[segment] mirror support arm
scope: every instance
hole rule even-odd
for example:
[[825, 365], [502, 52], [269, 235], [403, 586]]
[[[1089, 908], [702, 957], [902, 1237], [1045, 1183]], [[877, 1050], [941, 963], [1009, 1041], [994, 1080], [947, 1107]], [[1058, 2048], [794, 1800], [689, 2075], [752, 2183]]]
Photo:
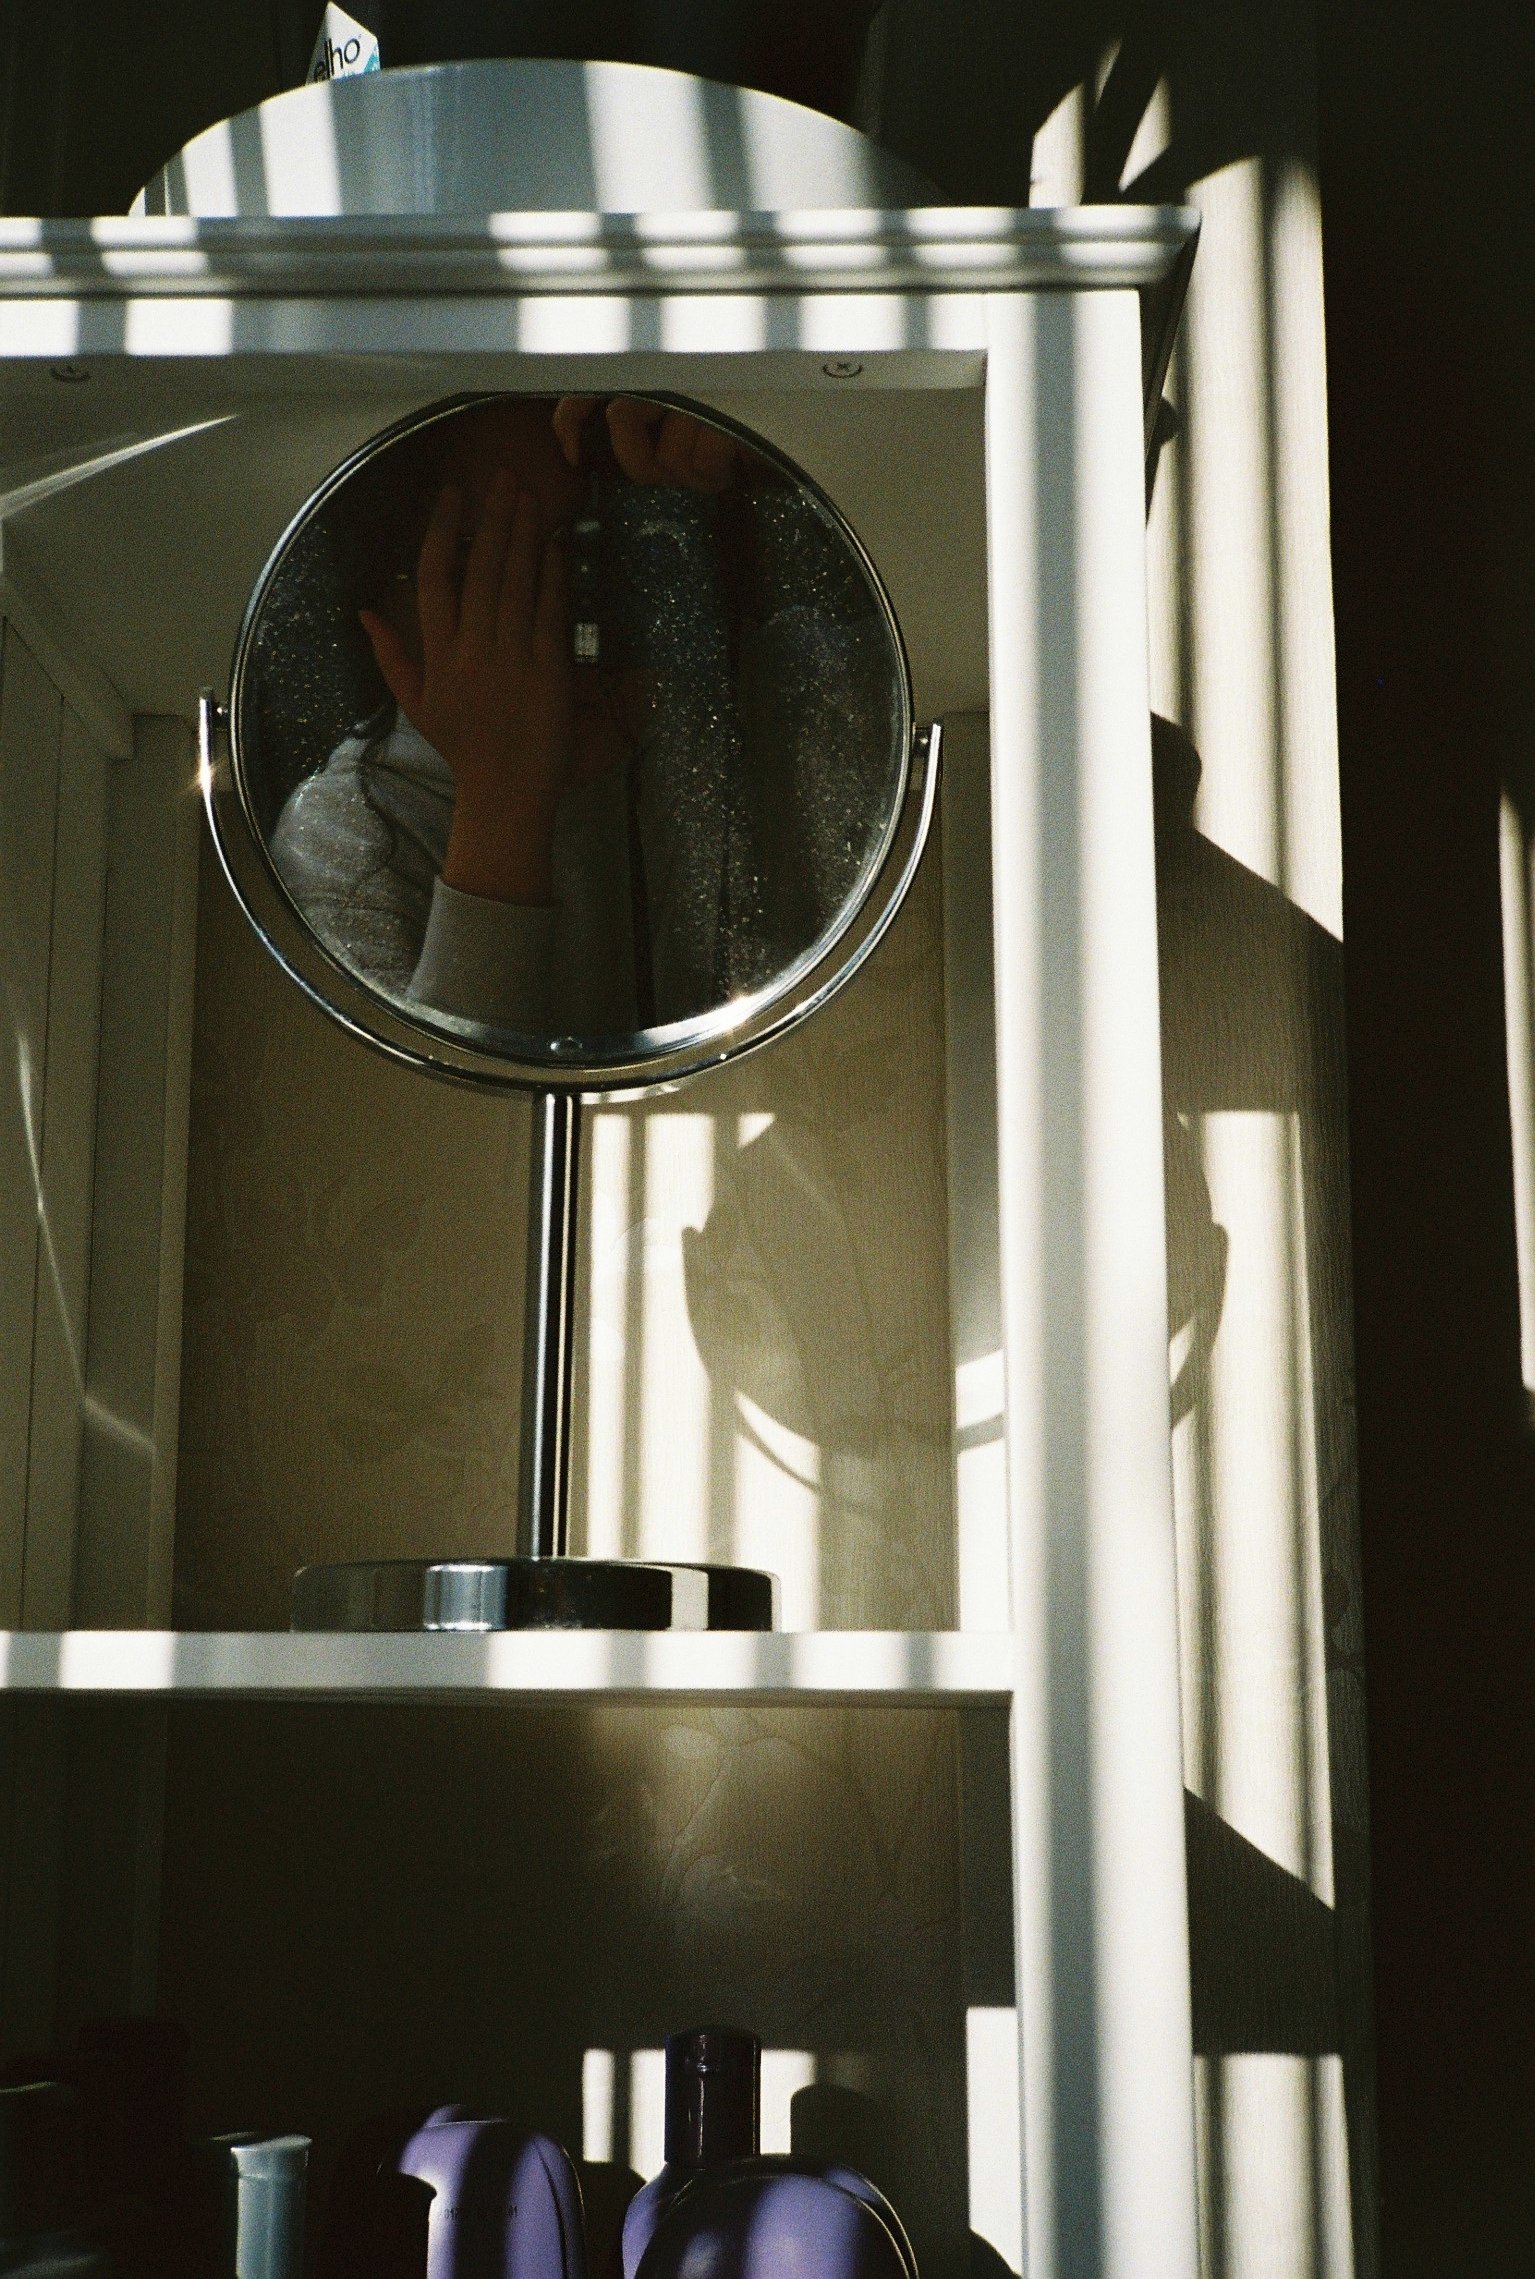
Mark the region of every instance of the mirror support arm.
[[529, 1195], [518, 1552], [525, 1557], [565, 1557], [568, 1550], [570, 1425], [574, 1334], [576, 1243], [582, 1105], [578, 1094], [547, 1091], [534, 1096]]

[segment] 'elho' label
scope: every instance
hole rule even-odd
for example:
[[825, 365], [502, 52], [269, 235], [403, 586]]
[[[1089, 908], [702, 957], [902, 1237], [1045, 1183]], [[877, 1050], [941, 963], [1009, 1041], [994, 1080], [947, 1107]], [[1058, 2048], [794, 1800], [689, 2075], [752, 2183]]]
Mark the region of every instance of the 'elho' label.
[[379, 71], [382, 66], [377, 36], [330, 0], [322, 21], [307, 75], [310, 83]]

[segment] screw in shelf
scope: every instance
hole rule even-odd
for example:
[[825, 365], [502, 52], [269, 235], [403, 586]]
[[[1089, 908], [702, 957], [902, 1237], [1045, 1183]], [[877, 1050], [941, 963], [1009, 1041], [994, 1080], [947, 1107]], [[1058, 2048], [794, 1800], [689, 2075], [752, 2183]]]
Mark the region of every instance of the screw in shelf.
[[832, 359], [823, 363], [823, 372], [827, 377], [835, 379], [849, 379], [859, 376], [864, 368], [861, 361], [849, 359]]

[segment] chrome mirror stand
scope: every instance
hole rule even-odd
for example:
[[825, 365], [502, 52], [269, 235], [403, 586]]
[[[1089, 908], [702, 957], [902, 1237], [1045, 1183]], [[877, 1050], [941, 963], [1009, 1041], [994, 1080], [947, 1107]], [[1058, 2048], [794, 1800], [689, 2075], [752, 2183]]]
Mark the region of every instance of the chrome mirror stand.
[[491, 1632], [530, 1629], [770, 1631], [776, 1627], [778, 1582], [767, 1572], [725, 1565], [570, 1557], [568, 1549], [576, 1259], [583, 1108], [579, 1094], [549, 1090], [535, 1096], [532, 1121], [518, 1543], [516, 1556], [475, 1560], [385, 1560], [316, 1565], [299, 1570], [294, 1583], [293, 1628], [309, 1632]]

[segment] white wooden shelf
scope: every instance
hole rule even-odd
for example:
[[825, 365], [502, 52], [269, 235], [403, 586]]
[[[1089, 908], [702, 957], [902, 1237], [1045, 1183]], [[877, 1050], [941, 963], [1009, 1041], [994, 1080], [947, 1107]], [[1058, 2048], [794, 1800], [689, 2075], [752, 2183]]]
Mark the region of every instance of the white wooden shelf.
[[815, 1632], [765, 1635], [733, 1633], [534, 1632], [487, 1635], [317, 1634], [104, 1630], [0, 1633], [0, 1692], [274, 1698], [481, 1698], [495, 1694], [535, 1702], [569, 1697], [620, 1701], [657, 1697], [702, 1700], [1004, 1704], [1012, 1697], [1014, 1642], [1006, 1633]]
[[[1199, 232], [1199, 214], [1187, 207], [1118, 205], [1070, 209], [955, 208], [653, 213], [644, 216], [515, 212], [487, 215], [192, 218], [132, 216], [76, 220], [0, 218], [0, 300], [298, 299], [320, 294], [455, 297], [468, 294], [560, 296], [712, 292], [738, 297], [762, 291], [829, 292], [1155, 288], [1186, 262]], [[141, 355], [138, 339], [99, 344]]]

